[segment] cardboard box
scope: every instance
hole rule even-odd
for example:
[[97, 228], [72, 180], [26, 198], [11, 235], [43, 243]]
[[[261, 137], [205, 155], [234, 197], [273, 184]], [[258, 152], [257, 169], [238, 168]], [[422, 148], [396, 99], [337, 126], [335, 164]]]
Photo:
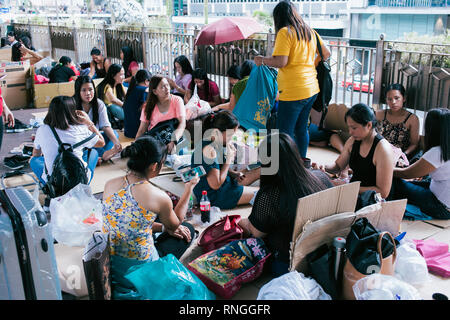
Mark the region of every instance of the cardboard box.
[[0, 61], [11, 61], [11, 57], [12, 53], [11, 52], [11, 47], [7, 47], [5, 48], [1, 48], [0, 51]]
[[29, 76], [30, 76], [30, 66], [29, 61], [18, 62], [4, 61], [0, 63], [0, 76], [6, 76], [1, 81], [0, 85], [2, 86], [2, 95], [8, 107], [13, 110], [29, 107], [31, 100]]
[[[74, 83], [76, 82], [72, 81], [64, 83], [40, 84], [33, 84], [33, 100], [35, 108], [48, 108], [51, 101], [54, 97], [62, 95], [65, 96], [73, 96], [75, 92]], [[94, 79], [94, 83], [96, 86], [104, 79]], [[34, 67], [32, 67], [33, 72], [32, 79], [34, 79]]]

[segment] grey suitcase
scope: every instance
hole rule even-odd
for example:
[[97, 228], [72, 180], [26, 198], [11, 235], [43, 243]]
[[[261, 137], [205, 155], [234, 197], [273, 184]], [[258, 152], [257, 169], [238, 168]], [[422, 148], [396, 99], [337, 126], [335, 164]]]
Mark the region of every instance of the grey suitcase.
[[55, 256], [51, 226], [41, 206], [33, 197], [30, 192], [22, 187], [0, 189], [0, 200], [1, 204], [0, 213], [0, 300], [61, 300], [62, 296]]

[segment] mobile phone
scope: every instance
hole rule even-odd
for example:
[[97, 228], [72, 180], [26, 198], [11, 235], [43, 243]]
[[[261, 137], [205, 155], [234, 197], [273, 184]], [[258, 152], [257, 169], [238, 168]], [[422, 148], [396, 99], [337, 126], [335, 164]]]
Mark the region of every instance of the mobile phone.
[[247, 170], [252, 171], [250, 170], [254, 170], [260, 167], [261, 167], [261, 163], [259, 162], [251, 164], [250, 163], [247, 167]]
[[200, 177], [206, 174], [205, 170], [204, 170], [203, 166], [197, 166], [199, 167], [191, 168], [187, 168], [183, 171], [181, 173], [181, 178], [183, 182], [187, 182], [191, 180], [196, 176], [194, 175], [198, 174], [198, 177]]

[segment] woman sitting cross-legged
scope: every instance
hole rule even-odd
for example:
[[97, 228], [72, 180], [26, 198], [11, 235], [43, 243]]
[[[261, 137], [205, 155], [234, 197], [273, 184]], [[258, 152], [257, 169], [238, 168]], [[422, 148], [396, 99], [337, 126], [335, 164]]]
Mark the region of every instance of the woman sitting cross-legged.
[[409, 158], [411, 158], [417, 153], [419, 144], [419, 132], [420, 127], [419, 118], [414, 114], [406, 110], [405, 106], [406, 96], [405, 88], [400, 84], [391, 84], [386, 89], [386, 101], [389, 107], [389, 110], [379, 110], [376, 112], [377, 124], [377, 131], [394, 146], [401, 149], [404, 154]]
[[30, 161], [30, 167], [43, 184], [47, 183], [47, 178], [53, 173], [53, 164], [58, 154], [59, 145], [51, 129], [53, 127], [62, 142], [72, 145], [72, 146], [88, 138], [94, 133], [98, 135], [72, 151], [87, 167], [89, 172], [87, 174], [90, 181], [93, 177], [93, 173], [98, 161], [98, 154], [96, 150], [91, 150], [89, 157], [83, 155], [83, 148], [99, 148], [104, 146], [105, 142], [103, 137], [89, 117], [84, 111], [76, 110], [76, 105], [73, 97], [61, 96], [56, 96], [50, 103], [48, 112], [44, 120], [44, 124], [37, 129], [34, 145], [33, 156]]
[[325, 165], [324, 170], [329, 173], [338, 175], [348, 166], [352, 169], [353, 175], [350, 181], [361, 181], [359, 194], [372, 190], [380, 194], [383, 199], [387, 198], [391, 189], [393, 170], [394, 165], [391, 144], [375, 131], [376, 119], [373, 110], [363, 103], [355, 105], [346, 112], [345, 119], [351, 136], [344, 145], [344, 149], [333, 165]]
[[78, 110], [82, 110], [87, 113], [91, 121], [94, 123], [98, 130], [102, 130], [102, 132], [106, 145], [100, 148], [96, 148], [98, 155], [103, 161], [107, 161], [123, 149], [119, 140], [119, 136], [117, 132], [113, 130], [109, 121], [106, 107], [102, 100], [98, 99], [97, 96], [94, 81], [88, 76], [79, 76], [75, 82], [75, 93], [74, 97], [76, 104]]
[[[129, 268], [147, 263], [171, 253], [178, 259], [189, 246], [195, 234], [194, 228], [189, 224], [183, 222], [188, 207], [188, 203], [193, 189], [199, 180], [197, 176], [185, 184], [184, 192], [175, 208], [173, 207], [171, 199], [165, 192], [149, 183], [149, 179], [157, 176], [166, 158], [167, 148], [151, 136], [143, 136], [122, 151], [121, 156], [128, 159], [127, 165], [128, 173], [124, 176], [109, 180], [105, 185], [103, 196], [103, 232], [109, 232], [111, 239], [111, 266], [113, 299], [139, 299], [143, 298], [136, 289], [124, 276]], [[153, 232], [164, 232], [154, 241]], [[161, 223], [155, 223], [156, 218]]]
[[[267, 164], [262, 163], [260, 183], [260, 188], [256, 196], [251, 213], [248, 219], [242, 219], [239, 223], [246, 233], [256, 237], [261, 237], [273, 254], [272, 272], [277, 277], [288, 272], [290, 255], [289, 254], [296, 214], [298, 199], [334, 186], [331, 182], [327, 174], [319, 170], [310, 170], [306, 169], [295, 142], [285, 133], [270, 135], [262, 141], [259, 147], [260, 153], [262, 149], [268, 150], [265, 153], [271, 161]], [[271, 152], [273, 143], [279, 151], [278, 155]]]
[[166, 78], [158, 76], [153, 76], [150, 80], [149, 91], [149, 95], [146, 103], [141, 112], [140, 125], [135, 138], [138, 138], [148, 131], [155, 127], [159, 123], [173, 119], [177, 119], [178, 123], [172, 134], [172, 140], [167, 144], [168, 152], [172, 153], [177, 143], [183, 135], [186, 124], [186, 112], [182, 98], [176, 95], [170, 93], [170, 86]]
[[[223, 110], [214, 114], [210, 114], [204, 119], [202, 131], [203, 135], [203, 141], [195, 141], [195, 149], [191, 159], [191, 167], [193, 168], [201, 165], [205, 169], [206, 175], [200, 178], [200, 182], [194, 189], [194, 193], [197, 199], [201, 199], [202, 191], [206, 191], [212, 206], [218, 207], [222, 209], [230, 209], [234, 208], [238, 205], [251, 203], [250, 202], [258, 188], [249, 186], [243, 186], [243, 184], [249, 185], [258, 179], [258, 175], [254, 175], [254, 179], [245, 179], [245, 176], [241, 173], [230, 170], [230, 166], [234, 163], [236, 152], [232, 139], [239, 125], [237, 118], [228, 110]], [[224, 148], [226, 145], [226, 156], [224, 156]]]
[[97, 92], [98, 98], [104, 102], [109, 110], [113, 116], [119, 120], [123, 121], [124, 119], [123, 101], [124, 101], [126, 93], [126, 89], [123, 85], [124, 75], [124, 70], [121, 65], [116, 64], [112, 64], [109, 68], [103, 81], [98, 85]]
[[[405, 168], [394, 168], [394, 177], [391, 195], [393, 199], [408, 199], [408, 203], [412, 204], [420, 208], [426, 214], [436, 219], [450, 219], [450, 109], [432, 109], [427, 114], [425, 121], [425, 147], [423, 156], [416, 162], [410, 166]], [[428, 175], [431, 177], [431, 181], [427, 180], [417, 181], [406, 181], [402, 179], [408, 179], [421, 178]]]

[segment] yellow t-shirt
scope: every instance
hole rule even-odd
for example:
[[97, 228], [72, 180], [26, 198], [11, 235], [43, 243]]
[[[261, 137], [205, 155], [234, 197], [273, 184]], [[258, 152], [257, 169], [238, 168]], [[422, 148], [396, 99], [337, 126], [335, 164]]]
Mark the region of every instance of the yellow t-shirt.
[[[283, 101], [295, 101], [309, 98], [319, 92], [319, 85], [317, 79], [317, 74], [314, 62], [316, 57], [317, 43], [314, 31], [309, 42], [305, 41], [299, 41], [293, 28], [284, 27], [277, 32], [273, 56], [288, 56], [288, 61], [285, 67], [279, 69], [277, 78], [280, 95], [279, 99]], [[322, 40], [319, 35], [319, 40], [322, 44]]]
[[[106, 93], [109, 90], [107, 89], [112, 89], [113, 95], [117, 97], [116, 86], [115, 86], [112, 88], [111, 87], [109, 84], [106, 84], [104, 88], [104, 98], [103, 100], [104, 102], [107, 106], [113, 103], [107, 98]], [[122, 90], [124, 93], [126, 92], [122, 84], [119, 84], [122, 86]]]

